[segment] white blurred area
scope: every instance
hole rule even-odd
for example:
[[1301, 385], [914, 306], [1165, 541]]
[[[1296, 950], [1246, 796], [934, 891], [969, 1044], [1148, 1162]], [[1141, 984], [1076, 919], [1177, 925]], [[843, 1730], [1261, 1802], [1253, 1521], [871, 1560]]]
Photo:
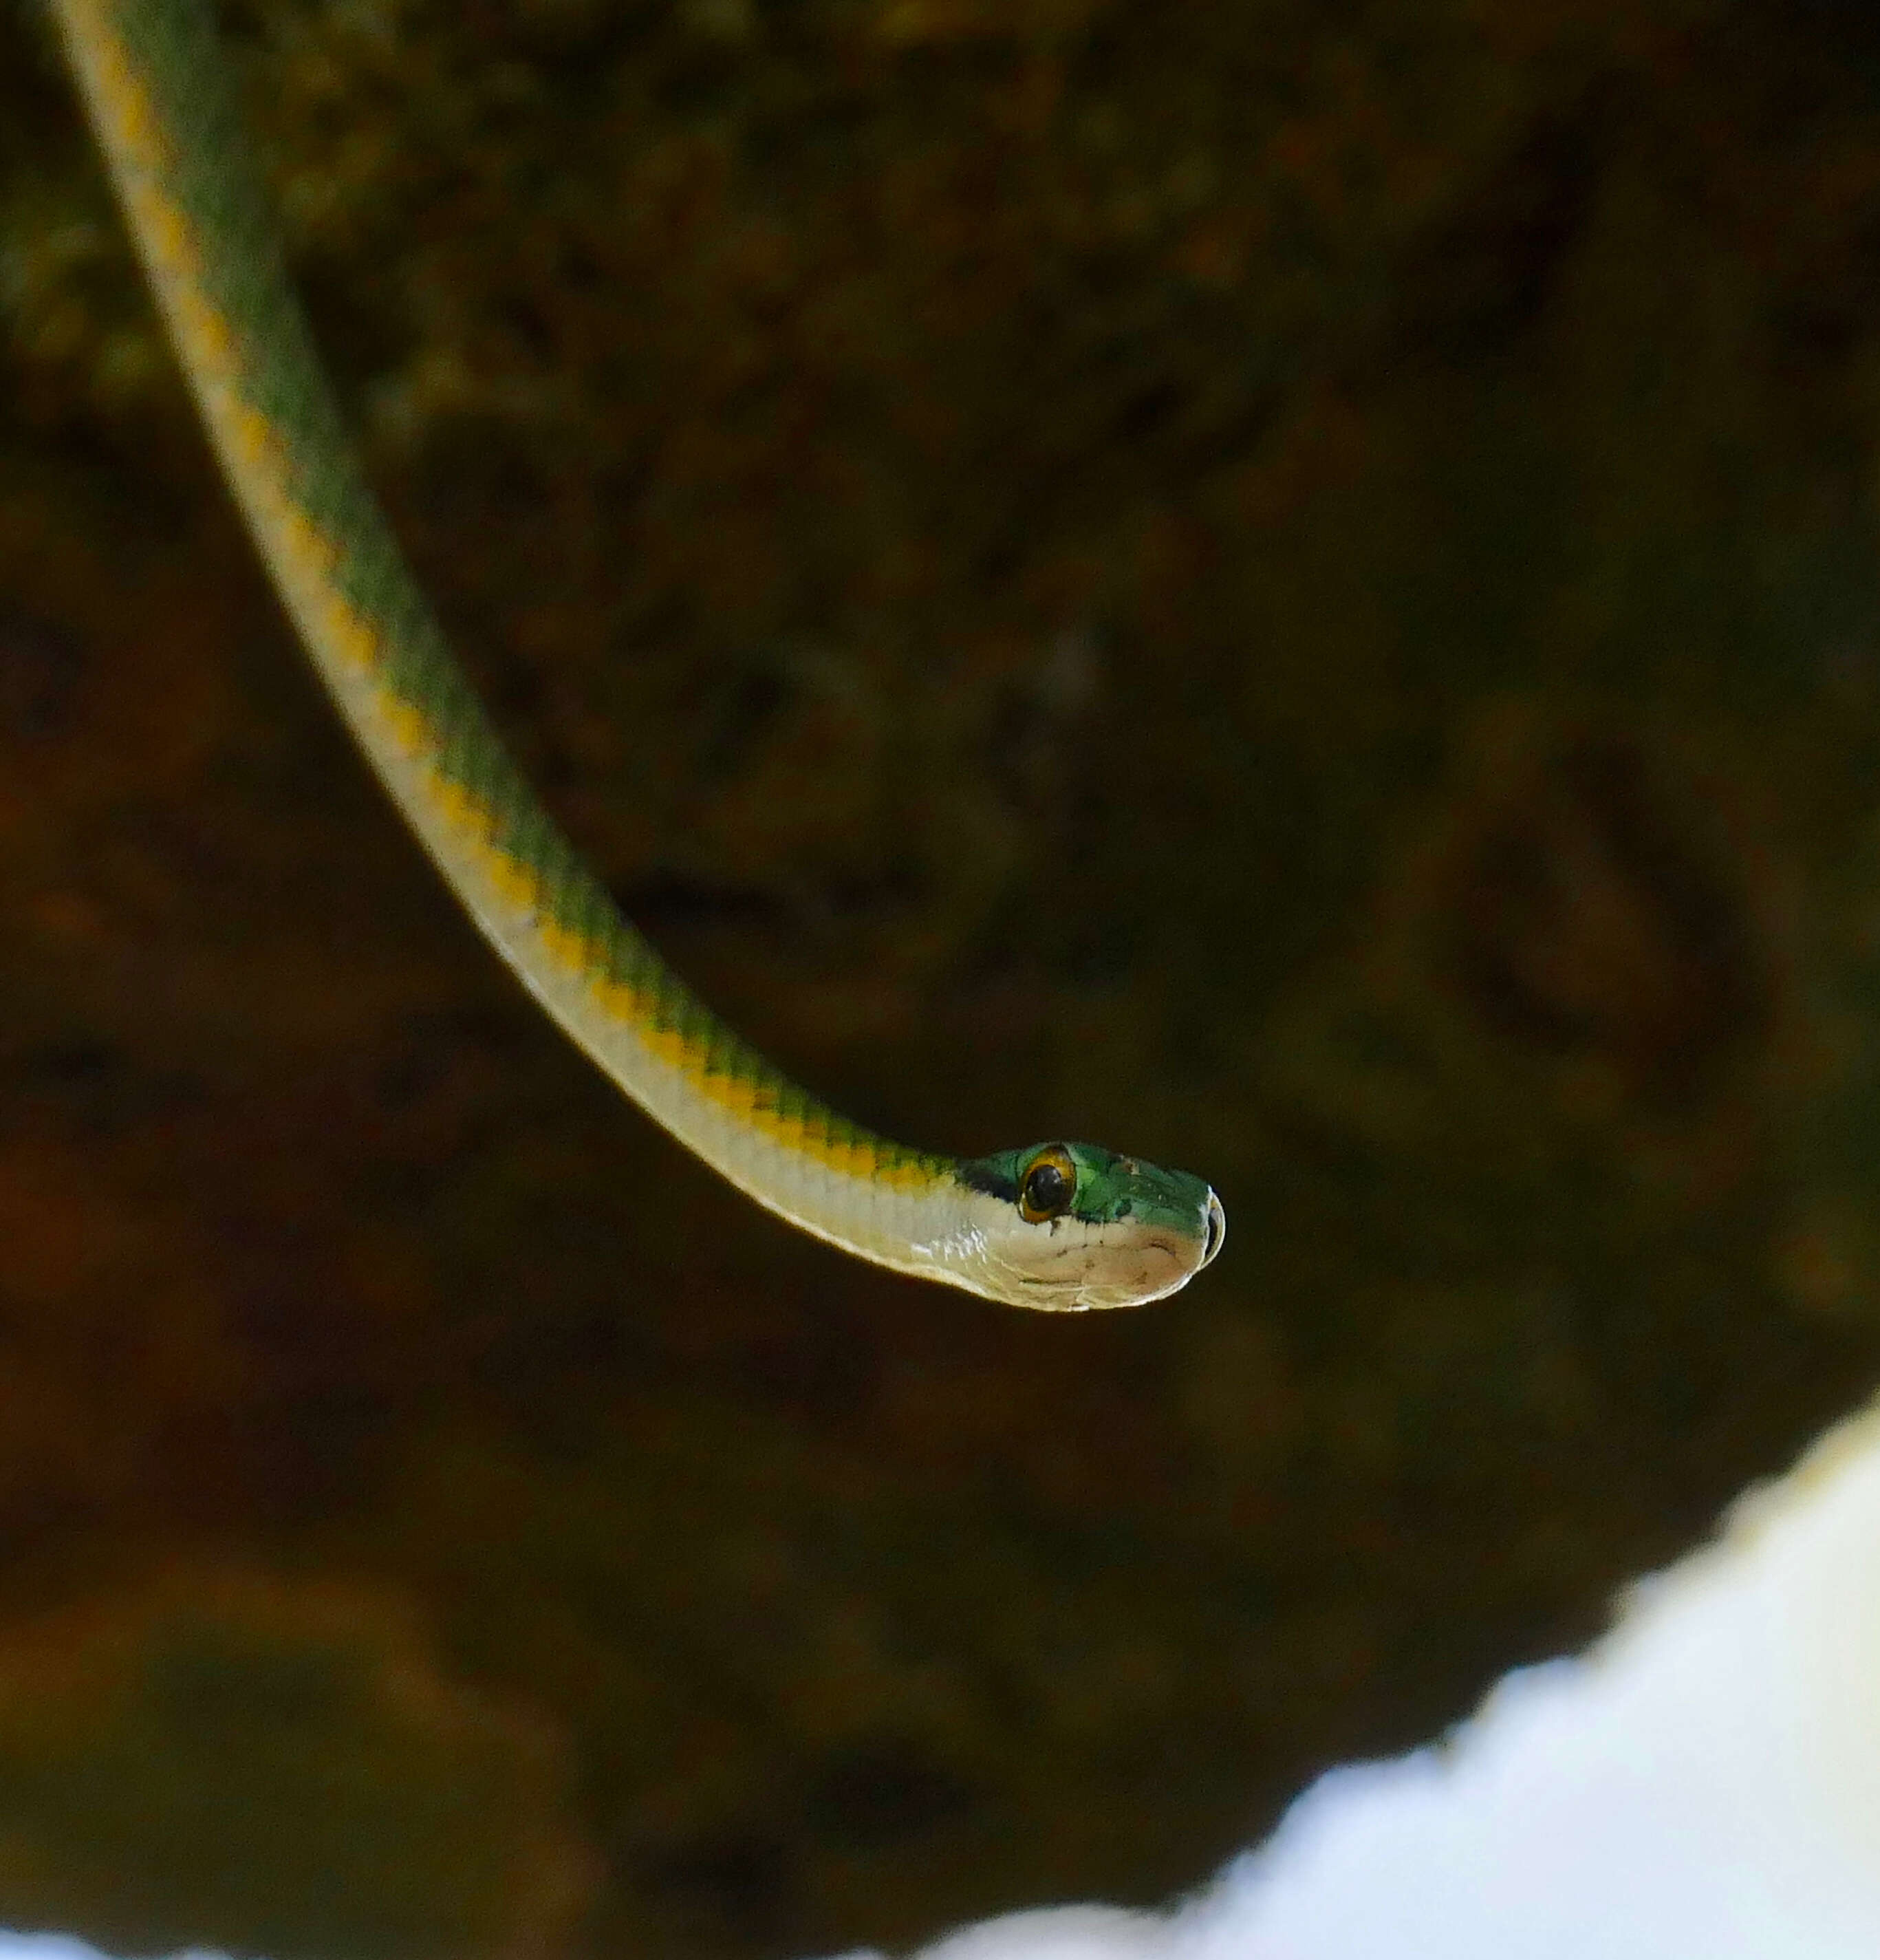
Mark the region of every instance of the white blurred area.
[[[1495, 1689], [1478, 1713], [1443, 1743], [1398, 1761], [1338, 1770], [1299, 1799], [1266, 1844], [1236, 1860], [1204, 1892], [1163, 1914], [1079, 1905], [1016, 1915], [956, 1932], [924, 1950], [920, 1960], [1880, 1960], [1880, 1404], [1831, 1433], [1787, 1478], [1739, 1501], [1716, 1543], [1633, 1589], [1614, 1631], [1586, 1657], [1514, 1675]], [[0, 1933], [0, 1960], [97, 1960], [76, 1940]]]
[[[0, 1960], [105, 1960], [98, 1951], [85, 1943], [68, 1936], [49, 1934], [19, 1934], [0, 1931]], [[204, 1951], [192, 1951], [170, 1956], [170, 1960], [227, 1960], [225, 1956]]]
[[1614, 1631], [1586, 1657], [1510, 1676], [1447, 1742], [1396, 1761], [1338, 1770], [1301, 1796], [1266, 1844], [1237, 1860], [1205, 1892], [1164, 1915], [1081, 1906], [1019, 1914], [959, 1931], [924, 1950], [921, 1960], [1880, 1960], [1880, 1405], [1832, 1431], [1786, 1478], [1738, 1502], [1719, 1542], [1632, 1591]]

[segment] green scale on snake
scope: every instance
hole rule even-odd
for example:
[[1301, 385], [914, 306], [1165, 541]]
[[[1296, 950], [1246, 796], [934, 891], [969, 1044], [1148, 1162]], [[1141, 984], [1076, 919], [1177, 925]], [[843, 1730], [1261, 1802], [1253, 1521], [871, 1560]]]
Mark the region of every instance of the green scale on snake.
[[696, 1000], [623, 917], [527, 787], [454, 660], [360, 469], [299, 307], [237, 115], [224, 57], [202, 0], [55, 0], [67, 50], [136, 245], [224, 473], [302, 642], [374, 768], [466, 909], [549, 1014], [656, 1122], [742, 1191], [800, 1227], [865, 1260], [1014, 1305], [1061, 1310], [1136, 1305], [1175, 1292], [1218, 1252], [1225, 1230], [1220, 1203], [1202, 1180], [1089, 1144], [1055, 1142], [963, 1160], [910, 1149], [861, 1129], [790, 1082]]

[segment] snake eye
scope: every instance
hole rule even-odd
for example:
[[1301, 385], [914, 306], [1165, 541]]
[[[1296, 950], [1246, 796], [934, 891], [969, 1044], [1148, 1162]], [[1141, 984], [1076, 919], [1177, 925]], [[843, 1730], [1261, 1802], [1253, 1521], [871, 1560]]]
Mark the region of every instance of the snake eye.
[[1022, 1216], [1028, 1223], [1041, 1223], [1063, 1214], [1070, 1206], [1074, 1195], [1077, 1181], [1076, 1166], [1067, 1151], [1058, 1145], [1039, 1151], [1027, 1168], [1021, 1182], [1019, 1207]]

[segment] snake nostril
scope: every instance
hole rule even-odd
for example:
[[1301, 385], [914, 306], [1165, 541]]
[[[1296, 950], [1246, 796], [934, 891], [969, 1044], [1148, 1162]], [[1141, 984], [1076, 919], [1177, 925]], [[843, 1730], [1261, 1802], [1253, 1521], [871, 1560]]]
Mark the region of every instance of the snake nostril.
[[1204, 1246], [1201, 1265], [1205, 1268], [1217, 1255], [1224, 1241], [1226, 1227], [1224, 1210], [1217, 1197], [1210, 1191], [1209, 1194], [1205, 1225]]

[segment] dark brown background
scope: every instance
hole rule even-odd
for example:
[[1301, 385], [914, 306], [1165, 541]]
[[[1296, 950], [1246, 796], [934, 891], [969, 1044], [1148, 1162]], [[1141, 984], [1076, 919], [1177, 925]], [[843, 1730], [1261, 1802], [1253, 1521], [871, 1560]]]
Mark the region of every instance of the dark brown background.
[[318, 326], [402, 536], [527, 768], [631, 912], [738, 1026], [862, 1120], [944, 1147], [1087, 1134], [1206, 1173], [1229, 1208], [1226, 1257], [1179, 1301], [1134, 1317], [1034, 1320], [857, 1268], [778, 1227], [686, 1160], [565, 1048], [461, 921], [348, 748], [282, 626], [205, 456], [33, 8], [0, 19], [0, 1923], [344, 1960], [526, 1950], [732, 1958], [913, 1939], [964, 1914], [1083, 1893], [1141, 1900], [1199, 1879], [1328, 1761], [1426, 1737], [1506, 1667], [1586, 1637], [1624, 1578], [1675, 1553], [1874, 1377], [1880, 1138], [1880, 30], [1853, 1], [552, 0], [231, 8], [250, 103]]

